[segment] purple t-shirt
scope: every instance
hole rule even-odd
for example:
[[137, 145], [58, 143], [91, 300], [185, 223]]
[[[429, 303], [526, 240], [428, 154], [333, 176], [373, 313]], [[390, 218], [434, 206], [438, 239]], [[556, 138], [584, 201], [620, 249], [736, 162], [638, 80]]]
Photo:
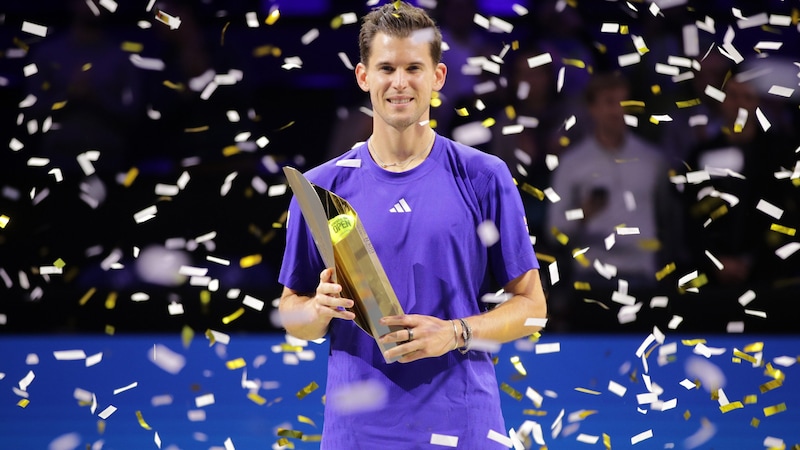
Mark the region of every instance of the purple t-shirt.
[[[306, 173], [310, 181], [347, 199], [356, 211], [406, 314], [432, 315], [445, 320], [477, 315], [485, 309], [480, 296], [539, 266], [528, 235], [519, 193], [503, 160], [437, 135], [430, 155], [419, 166], [402, 173], [387, 172], [375, 164], [364, 144]], [[471, 350], [466, 356], [454, 350], [440, 357], [411, 362], [386, 364], [374, 339], [350, 321], [334, 319], [329, 327], [330, 347], [322, 447], [331, 449], [382, 448], [426, 448], [433, 434], [458, 437], [459, 448], [507, 448], [486, 438], [490, 430], [506, 434], [491, 354]], [[290, 204], [286, 250], [278, 281], [297, 292], [314, 293], [324, 267], [295, 199]], [[346, 398], [363, 386], [363, 392], [376, 391], [371, 400], [385, 395], [385, 403], [368, 401], [371, 410], [353, 412]], [[487, 248], [478, 236], [478, 226], [490, 220], [499, 232], [499, 241]]]

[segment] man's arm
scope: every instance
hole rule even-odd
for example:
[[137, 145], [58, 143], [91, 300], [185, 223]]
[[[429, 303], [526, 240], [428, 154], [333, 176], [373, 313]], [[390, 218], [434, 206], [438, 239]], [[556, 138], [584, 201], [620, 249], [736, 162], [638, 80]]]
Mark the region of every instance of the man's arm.
[[[472, 330], [473, 339], [505, 343], [530, 335], [542, 329], [540, 326], [525, 326], [526, 320], [530, 318], [544, 319], [547, 315], [546, 299], [544, 294], [538, 269], [532, 269], [524, 274], [509, 282], [504, 288], [505, 292], [513, 296], [490, 311], [482, 314], [465, 318]], [[459, 341], [459, 346], [463, 345], [463, 341]]]
[[[524, 326], [528, 318], [546, 318], [547, 310], [545, 298], [538, 269], [532, 269], [506, 284], [505, 292], [513, 295], [510, 299], [488, 312], [464, 318], [471, 329], [473, 339], [505, 343], [530, 335], [540, 330], [541, 326]], [[413, 315], [388, 316], [381, 319], [382, 323], [388, 326], [401, 326], [406, 329], [388, 333], [380, 338], [384, 343], [395, 342], [400, 344], [388, 350], [385, 355], [387, 359], [399, 358], [399, 362], [408, 362], [427, 357], [437, 357], [464, 345], [462, 325], [459, 320], [442, 320], [434, 316]], [[412, 329], [413, 340], [409, 340], [410, 334], [407, 329]]]
[[326, 333], [330, 322], [334, 317], [352, 321], [355, 317], [354, 313], [344, 309], [353, 307], [353, 300], [339, 297], [342, 287], [338, 284], [331, 282], [332, 269], [326, 269], [320, 273], [320, 282], [314, 294], [303, 294], [284, 286], [279, 305], [279, 311], [282, 324], [289, 334], [300, 339], [311, 340], [322, 338]]

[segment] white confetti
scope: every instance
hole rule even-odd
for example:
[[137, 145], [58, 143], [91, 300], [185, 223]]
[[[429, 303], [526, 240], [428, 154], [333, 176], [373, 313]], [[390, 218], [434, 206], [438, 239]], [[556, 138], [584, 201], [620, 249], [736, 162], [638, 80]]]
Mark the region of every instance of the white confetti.
[[180, 372], [186, 364], [186, 360], [184, 356], [174, 352], [167, 347], [161, 344], [157, 344], [148, 351], [148, 359], [162, 369], [172, 374], [176, 374]]
[[430, 440], [430, 444], [435, 445], [457, 448], [458, 444], [458, 437], [454, 436], [432, 433]]
[[82, 360], [86, 358], [86, 353], [82, 350], [65, 350], [61, 351], [54, 351], [54, 356], [56, 360]]
[[535, 354], [542, 354], [555, 353], [560, 352], [560, 343], [556, 342], [557, 343], [540, 343], [535, 346]]
[[132, 383], [126, 386], [119, 388], [118, 388], [113, 391], [113, 395], [117, 395], [118, 394], [134, 388], [138, 386], [138, 382], [132, 382]]
[[609, 380], [608, 389], [611, 392], [620, 397], [622, 397], [626, 394], [627, 390], [627, 388], [617, 383], [612, 380]]
[[476, 230], [479, 237], [482, 243], [486, 247], [490, 247], [495, 244], [499, 241], [500, 237], [499, 231], [494, 223], [494, 222], [487, 220], [480, 224]]
[[197, 408], [199, 408], [214, 404], [215, 400], [214, 394], [210, 393], [199, 396], [195, 398], [195, 404]]
[[790, 242], [779, 248], [775, 252], [776, 255], [783, 260], [785, 260], [800, 249], [800, 242]]
[[552, 57], [549, 53], [545, 53], [527, 59], [527, 61], [529, 68], [533, 68], [541, 66], [552, 62]]
[[636, 435], [631, 438], [631, 444], [634, 445], [645, 440], [649, 439], [653, 437], [653, 433], [652, 429], [643, 432]]
[[22, 31], [28, 33], [38, 36], [42, 37], [46, 37], [47, 33], [47, 27], [45, 26], [26, 21], [23, 21], [22, 26]]
[[776, 219], [776, 220], [780, 220], [782, 216], [784, 211], [780, 208], [763, 199], [762, 198], [756, 206], [756, 209]]
[[118, 409], [114, 406], [110, 404], [109, 406], [99, 413], [98, 416], [99, 417], [104, 420], [111, 416]]

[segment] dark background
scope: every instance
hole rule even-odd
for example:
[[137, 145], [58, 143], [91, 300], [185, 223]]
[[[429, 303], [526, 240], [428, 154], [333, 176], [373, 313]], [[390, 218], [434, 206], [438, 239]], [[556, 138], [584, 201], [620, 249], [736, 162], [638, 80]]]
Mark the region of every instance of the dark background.
[[[80, 52], [62, 51], [52, 41], [68, 37], [75, 24], [73, 4], [86, 15], [85, 1], [6, 1], [0, 8], [0, 195], [0, 213], [11, 220], [0, 232], [0, 332], [120, 332], [222, 329], [228, 331], [267, 331], [277, 329], [271, 318], [280, 289], [276, 279], [283, 248], [285, 212], [290, 194], [270, 195], [262, 187], [283, 185], [279, 167], [286, 164], [306, 169], [347, 148], [330, 148], [338, 127], [348, 127], [342, 117], [367, 101], [338, 55], [342, 51], [356, 64], [358, 23], [333, 27], [333, 19], [351, 11], [360, 17], [370, 8], [360, 1], [178, 1], [157, 3], [152, 12], [145, 11], [147, 0], [122, 1], [114, 14], [99, 5], [100, 16], [89, 27], [103, 37], [86, 51], [96, 60], [86, 74], [121, 56], [125, 72], [133, 72], [138, 86], [127, 111], [111, 111], [98, 106], [108, 91], [95, 79], [84, 83], [82, 96], [56, 111], [42, 98], [34, 107], [19, 107], [25, 97], [66, 75], [68, 64], [85, 64]], [[636, 14], [624, 2], [578, 1], [575, 10], [584, 24], [576, 38], [589, 44], [601, 42], [607, 52], [595, 54], [597, 69], [615, 68], [618, 54], [630, 53], [630, 36], [599, 33], [601, 23], [629, 23], [632, 33], [679, 37], [682, 25], [709, 17], [715, 18], [718, 40], [736, 20], [730, 11], [737, 6], [746, 17], [765, 11], [777, 14], [797, 14], [797, 1], [695, 1], [663, 11], [665, 16], [652, 19], [645, 3], [631, 2], [640, 10]], [[611, 311], [601, 319], [602, 329], [617, 331], [647, 329], [677, 313], [686, 317], [684, 330], [724, 330], [725, 324], [737, 316], [736, 298], [699, 297], [677, 299], [667, 312], [645, 311], [636, 323], [620, 327]], [[516, 25], [512, 34], [489, 33], [475, 26], [499, 52], [503, 45], [518, 39], [522, 47], [535, 44], [541, 30], [534, 14], [518, 18], [511, 8], [515, 2], [534, 12], [546, 2], [482, 0], [476, 4], [481, 15], [500, 17]], [[184, 280], [166, 285], [148, 281], [141, 272], [169, 273], [167, 253], [145, 265], [136, 252], [168, 244], [192, 266], [208, 268], [208, 276], [220, 283], [215, 292]], [[96, 177], [107, 189], [102, 201], [94, 208], [81, 198], [81, 183], [86, 181], [73, 158], [90, 148], [101, 151]], [[232, 86], [219, 86], [207, 101], [186, 87], [199, 66], [219, 75], [241, 70], [242, 79]], [[796, 306], [785, 303], [771, 306], [769, 320], [754, 320], [747, 326], [766, 332], [795, 331]], [[86, 142], [86, 146], [50, 143], [42, 127], [49, 116], [55, 123], [80, 107], [86, 112], [64, 142]], [[653, 62], [629, 69], [636, 98], [647, 100], [650, 85], [663, 81], [652, 69]], [[120, 46], [123, 41], [141, 44], [140, 56], [165, 61], [164, 71], [133, 69], [125, 62], [131, 53]], [[770, 36], [785, 43], [779, 53], [795, 59], [800, 47], [796, 23]], [[157, 196], [154, 190], [157, 184], [175, 185], [183, 172], [191, 181], [176, 196]], [[153, 17], [159, 6], [167, 13], [180, 11], [181, 27], [173, 32]], [[748, 49], [746, 42], [765, 40], [764, 30], [737, 30], [738, 48]], [[657, 129], [643, 121], [639, 132], [656, 142], [665, 133], [682, 133], [682, 128]], [[20, 31], [24, 21], [48, 26], [48, 36], [43, 38]], [[133, 215], [154, 204], [159, 208], [155, 218], [137, 225]], [[251, 134], [242, 150], [230, 156], [224, 153], [243, 131]], [[245, 294], [266, 302], [261, 313], [241, 304]], [[65, 263], [62, 275], [42, 275], [39, 268], [53, 265], [60, 259]], [[130, 186], [120, 185], [120, 176], [135, 167], [139, 174]], [[301, 69], [282, 69], [286, 57], [301, 57]], [[321, 35], [307, 46], [299, 39], [314, 27]], [[51, 158], [46, 167], [28, 167], [30, 157]], [[120, 145], [103, 147], [100, 130], [118, 133], [108, 139]], [[282, 13], [273, 26], [263, 22], [274, 6]], [[260, 254], [261, 262], [243, 268], [241, 258]], [[797, 103], [788, 102], [785, 110], [797, 125]], [[247, 27], [246, 13], [256, 12], [260, 26]], [[63, 170], [64, 181], [58, 183], [48, 171], [56, 166]], [[121, 255], [115, 268], [103, 267], [115, 250]], [[22, 69], [35, 61], [40, 72], [26, 77]], [[168, 305], [182, 303], [184, 314], [170, 315]], [[208, 255], [231, 261], [229, 267], [205, 260]], [[222, 320], [241, 308], [245, 313], [226, 324]], [[192, 240], [215, 231], [212, 241], [197, 243]], [[148, 301], [132, 302], [133, 293], [147, 293]], [[241, 121], [229, 122], [227, 111], [238, 111]], [[8, 147], [14, 138], [25, 146], [17, 152]], [[270, 141], [263, 149], [253, 143], [263, 135]], [[677, 90], [668, 92], [667, 99], [686, 98]], [[437, 12], [439, 20], [459, 6]], [[160, 111], [158, 120], [148, 116], [147, 109]], [[444, 119], [448, 112], [436, 110], [433, 118]], [[138, 21], [149, 21], [151, 28], [139, 28]], [[102, 79], [111, 85], [117, 78], [113, 75]], [[586, 315], [599, 314], [586, 306]], [[231, 188], [222, 195], [227, 179]], [[183, 90], [168, 86], [183, 83]], [[38, 128], [30, 132], [31, 119]]]

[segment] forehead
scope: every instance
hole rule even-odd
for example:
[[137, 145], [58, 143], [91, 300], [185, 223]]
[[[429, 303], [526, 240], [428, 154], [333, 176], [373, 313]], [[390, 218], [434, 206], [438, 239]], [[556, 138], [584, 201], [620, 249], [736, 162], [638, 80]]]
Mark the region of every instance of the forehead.
[[430, 40], [426, 38], [424, 30], [420, 30], [406, 37], [401, 37], [389, 35], [381, 32], [377, 33], [372, 40], [370, 52], [370, 64], [386, 63], [401, 64], [415, 63], [433, 65], [433, 59], [431, 53]]

